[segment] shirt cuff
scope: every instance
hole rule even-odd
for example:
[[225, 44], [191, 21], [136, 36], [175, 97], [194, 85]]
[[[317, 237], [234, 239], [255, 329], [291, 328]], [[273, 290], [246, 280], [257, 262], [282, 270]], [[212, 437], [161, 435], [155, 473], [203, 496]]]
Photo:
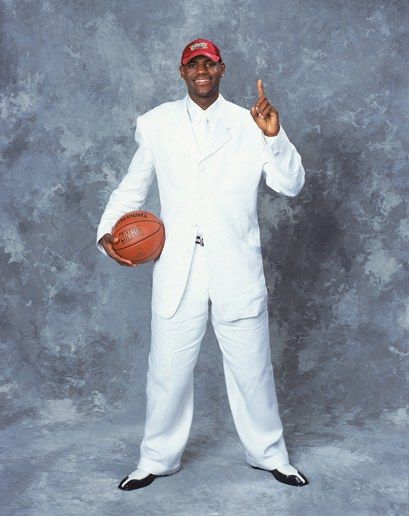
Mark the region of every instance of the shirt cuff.
[[112, 225], [109, 223], [104, 221], [103, 223], [102, 221], [98, 227], [96, 239], [96, 245], [99, 250], [105, 255], [108, 256], [107, 252], [105, 250], [102, 245], [98, 243], [101, 238], [107, 233], [113, 234], [111, 233], [112, 229]]
[[280, 124], [280, 128], [278, 133], [274, 136], [266, 136], [263, 132], [263, 135], [264, 139], [268, 146], [270, 148], [274, 155], [280, 153], [283, 149], [285, 141], [285, 137], [284, 132]]

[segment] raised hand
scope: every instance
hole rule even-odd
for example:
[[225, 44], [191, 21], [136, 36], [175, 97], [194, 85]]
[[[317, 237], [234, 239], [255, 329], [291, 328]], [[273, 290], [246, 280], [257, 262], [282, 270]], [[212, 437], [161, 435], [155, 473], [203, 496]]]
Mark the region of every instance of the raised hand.
[[252, 116], [257, 125], [262, 129], [263, 133], [267, 136], [276, 136], [280, 130], [279, 115], [278, 111], [268, 100], [265, 95], [262, 80], [258, 78], [257, 83], [258, 99], [254, 106], [250, 110]]

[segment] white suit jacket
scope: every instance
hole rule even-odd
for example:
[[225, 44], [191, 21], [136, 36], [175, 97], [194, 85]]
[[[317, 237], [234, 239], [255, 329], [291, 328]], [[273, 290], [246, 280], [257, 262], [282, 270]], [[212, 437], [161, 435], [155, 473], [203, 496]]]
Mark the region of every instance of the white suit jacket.
[[198, 222], [202, 228], [209, 266], [210, 295], [213, 303], [217, 304], [218, 311], [227, 321], [255, 316], [267, 305], [267, 292], [263, 268], [257, 212], [257, 196], [259, 182], [263, 174], [267, 185], [275, 191], [291, 197], [296, 196], [304, 186], [305, 174], [300, 155], [288, 138], [282, 126], [276, 137], [266, 137], [253, 120], [249, 110], [228, 101], [219, 93], [221, 102], [218, 122], [211, 145], [203, 156], [195, 141], [187, 110], [187, 96], [180, 100], [164, 103], [137, 117], [135, 139], [139, 147], [132, 159], [127, 173], [110, 196], [97, 230], [97, 245], [102, 253], [107, 254], [98, 241], [124, 213], [142, 208], [156, 173], [161, 209], [159, 216], [165, 225], [165, 242], [161, 255], [154, 261], [152, 284], [152, 310], [164, 318], [170, 318], [176, 311], [184, 291], [194, 250]]

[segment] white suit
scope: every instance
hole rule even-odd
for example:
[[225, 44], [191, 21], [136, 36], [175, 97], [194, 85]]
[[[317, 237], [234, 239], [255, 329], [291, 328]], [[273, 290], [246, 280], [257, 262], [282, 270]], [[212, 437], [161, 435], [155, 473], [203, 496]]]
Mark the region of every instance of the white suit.
[[261, 173], [265, 176], [266, 184], [274, 190], [289, 196], [297, 196], [304, 183], [304, 171], [299, 154], [281, 127], [277, 137], [265, 137], [254, 121], [249, 111], [226, 100], [219, 94], [221, 103], [219, 120], [211, 146], [202, 157], [194, 139], [186, 106], [187, 96], [181, 100], [161, 104], [137, 118], [135, 138], [140, 146], [133, 158], [127, 173], [111, 196], [101, 219], [97, 233], [97, 241], [106, 233], [110, 233], [112, 227], [120, 216], [129, 211], [141, 209], [156, 171], [161, 207], [160, 218], [164, 221], [166, 238], [163, 250], [153, 267], [152, 308], [160, 316], [168, 318], [175, 313], [185, 287], [194, 248], [197, 226], [200, 220], [211, 261], [212, 294], [225, 318], [230, 320], [257, 315], [266, 303], [267, 293], [263, 270], [257, 214], [257, 194]]
[[[289, 462], [277, 405], [270, 351], [267, 306], [267, 292], [263, 269], [257, 213], [257, 192], [261, 174], [269, 187], [288, 196], [296, 196], [304, 185], [304, 171], [299, 154], [281, 127], [277, 137], [265, 137], [248, 110], [225, 100], [220, 93], [217, 102], [217, 115], [206, 150], [202, 153], [195, 139], [188, 111], [190, 97], [160, 105], [137, 118], [135, 138], [139, 145], [125, 176], [110, 197], [97, 231], [97, 246], [106, 254], [98, 241], [125, 212], [141, 209], [156, 172], [161, 206], [160, 218], [164, 221], [166, 239], [162, 253], [154, 263], [152, 293], [152, 337], [147, 380], [147, 405], [145, 431], [138, 467], [156, 474], [166, 474], [177, 470], [188, 438], [193, 412], [193, 371], [208, 317], [208, 300], [212, 301], [212, 322], [221, 348], [229, 402], [239, 436], [246, 450], [247, 461], [253, 465], [270, 469]], [[199, 229], [204, 238], [204, 247], [197, 245], [194, 240]]]

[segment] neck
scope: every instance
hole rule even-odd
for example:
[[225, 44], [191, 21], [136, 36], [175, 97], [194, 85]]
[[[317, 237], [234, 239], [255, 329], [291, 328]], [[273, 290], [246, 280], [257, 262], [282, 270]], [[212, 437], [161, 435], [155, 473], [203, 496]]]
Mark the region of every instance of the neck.
[[208, 108], [211, 105], [218, 99], [219, 95], [219, 91], [217, 90], [210, 95], [206, 97], [202, 97], [195, 94], [194, 92], [188, 91], [188, 93], [193, 102], [194, 102], [198, 105], [204, 110]]

